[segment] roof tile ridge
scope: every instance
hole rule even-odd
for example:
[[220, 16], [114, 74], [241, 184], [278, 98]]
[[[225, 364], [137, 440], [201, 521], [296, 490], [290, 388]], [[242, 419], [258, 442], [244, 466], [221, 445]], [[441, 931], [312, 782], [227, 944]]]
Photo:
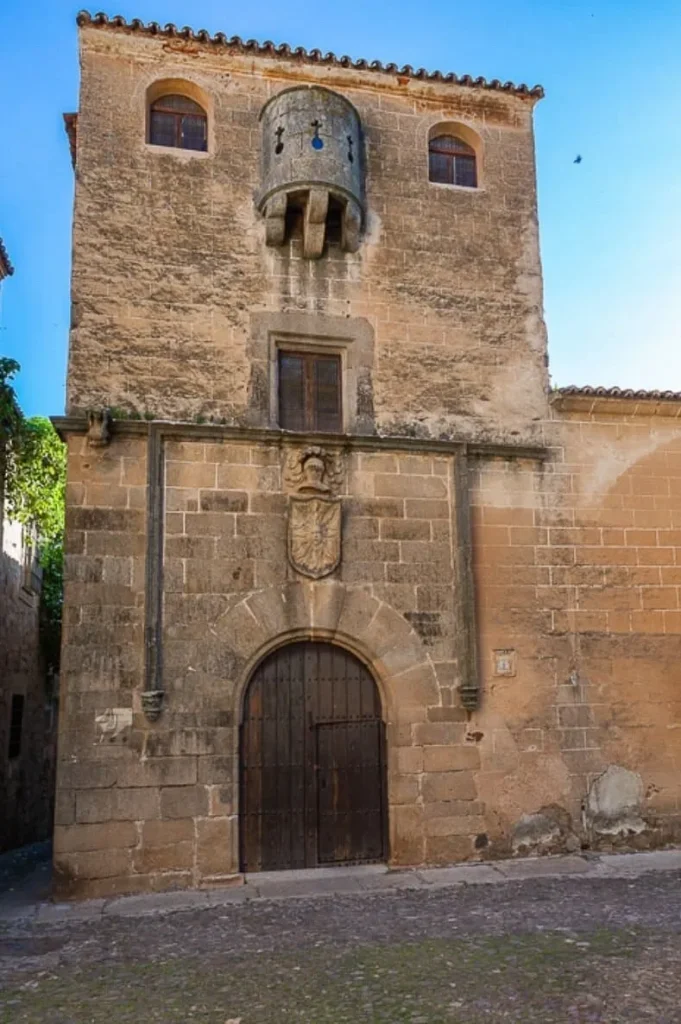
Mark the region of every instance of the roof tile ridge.
[[179, 28], [171, 22], [163, 26], [156, 22], [144, 23], [141, 19], [133, 18], [129, 22], [121, 15], [108, 16], [104, 11], [93, 14], [83, 9], [76, 16], [78, 27], [110, 28], [146, 34], [177, 38], [218, 46], [223, 46], [259, 55], [287, 58], [293, 57], [309, 63], [319, 63], [358, 70], [369, 70], [419, 80], [445, 82], [473, 88], [507, 92], [538, 99], [545, 95], [542, 85], [529, 86], [523, 83], [501, 82], [497, 79], [488, 80], [481, 76], [474, 78], [469, 75], [459, 76], [452, 72], [430, 71], [424, 68], [415, 69], [409, 64], [400, 68], [394, 63], [385, 64], [378, 60], [354, 59], [345, 55], [339, 57], [330, 51], [325, 54], [317, 48], [308, 51], [302, 47], [294, 47], [286, 43], [276, 44], [268, 40], [262, 43], [252, 39], [245, 41], [238, 36], [226, 37], [225, 33], [219, 32], [212, 35], [205, 29], [194, 30], [187, 26]]

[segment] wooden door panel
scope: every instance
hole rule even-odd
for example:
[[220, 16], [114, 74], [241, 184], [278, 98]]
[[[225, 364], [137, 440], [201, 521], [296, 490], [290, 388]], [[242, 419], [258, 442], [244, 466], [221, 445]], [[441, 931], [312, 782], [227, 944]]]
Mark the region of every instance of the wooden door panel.
[[333, 723], [322, 723], [317, 726], [318, 767], [317, 771], [319, 816], [318, 833], [319, 864], [343, 863], [382, 859], [384, 855], [384, 799], [381, 723], [374, 720], [356, 721]]
[[247, 689], [240, 738], [240, 823], [242, 868], [247, 871], [272, 870], [381, 859], [385, 856], [385, 777], [380, 699], [375, 683], [366, 668], [345, 650], [326, 643], [305, 642], [288, 645], [272, 653], [257, 667]]

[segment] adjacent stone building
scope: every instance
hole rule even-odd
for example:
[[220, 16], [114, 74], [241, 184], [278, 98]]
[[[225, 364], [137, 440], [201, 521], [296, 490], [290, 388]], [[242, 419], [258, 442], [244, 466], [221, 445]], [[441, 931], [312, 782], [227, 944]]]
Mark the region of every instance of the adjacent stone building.
[[585, 847], [663, 844], [680, 835], [681, 699], [676, 672], [680, 649], [681, 395], [549, 388], [537, 224], [532, 112], [542, 89], [411, 69], [82, 13], [80, 110], [66, 118], [76, 169], [72, 318], [67, 417], [57, 423], [69, 446], [66, 586], [55, 854], [60, 893], [82, 895], [233, 883], [254, 870], [380, 860], [399, 867]]
[[20, 524], [7, 519], [2, 523], [0, 555], [0, 759], [0, 852], [51, 837], [53, 818], [57, 729], [56, 724], [57, 678], [49, 670], [42, 652], [40, 632], [40, 608], [41, 574], [30, 535]]
[[[52, 828], [56, 751], [56, 680], [50, 675], [41, 651], [40, 628], [41, 573], [30, 531], [6, 517], [4, 488], [5, 476], [4, 460], [0, 452], [0, 852], [32, 842], [49, 838]], [[0, 238], [0, 283], [14, 272], [6, 249]]]

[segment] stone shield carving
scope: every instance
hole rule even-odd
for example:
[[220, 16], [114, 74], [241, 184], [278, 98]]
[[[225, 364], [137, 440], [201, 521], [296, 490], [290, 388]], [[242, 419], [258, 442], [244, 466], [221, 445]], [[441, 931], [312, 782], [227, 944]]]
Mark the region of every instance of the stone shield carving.
[[339, 485], [342, 473], [338, 457], [315, 447], [300, 451], [292, 452], [287, 461], [285, 478], [294, 491], [289, 498], [288, 550], [290, 563], [298, 573], [317, 580], [331, 573], [339, 565], [341, 558], [341, 502], [332, 489]]
[[341, 557], [341, 513], [340, 500], [336, 498], [292, 496], [290, 500], [289, 523], [289, 558], [294, 568], [303, 575], [317, 579], [329, 574], [339, 565]]

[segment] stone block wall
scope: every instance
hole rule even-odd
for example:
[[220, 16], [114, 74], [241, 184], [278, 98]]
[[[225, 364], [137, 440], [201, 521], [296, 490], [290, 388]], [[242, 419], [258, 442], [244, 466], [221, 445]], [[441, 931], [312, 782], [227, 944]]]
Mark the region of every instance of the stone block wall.
[[64, 644], [65, 697], [61, 721], [58, 812], [55, 839], [59, 892], [75, 895], [230, 882], [238, 872], [238, 729], [245, 686], [255, 665], [273, 645], [301, 637], [331, 639], [351, 649], [370, 665], [381, 691], [387, 728], [390, 857], [392, 864], [437, 863], [472, 855], [482, 819], [473, 774], [480, 757], [456, 698], [462, 652], [460, 596], [455, 585], [459, 568], [453, 455], [359, 450], [344, 454], [342, 563], [332, 576], [316, 583], [299, 577], [287, 559], [287, 487], [283, 470], [291, 444], [167, 438], [162, 451], [163, 559], [158, 578], [146, 584], [162, 592], [160, 657], [165, 707], [158, 722], [149, 722], [142, 711], [141, 692], [144, 686], [145, 518], [145, 439], [116, 438], [107, 449], [91, 450], [81, 437], [72, 437], [69, 482], [67, 620]]
[[[133, 725], [134, 696], [143, 678], [144, 648], [145, 561], [147, 544], [146, 499], [146, 444], [144, 439], [119, 439], [112, 448], [90, 448], [81, 434], [68, 436], [68, 457], [62, 669], [63, 686], [60, 709], [55, 830], [55, 863], [58, 883], [67, 893], [74, 877], [106, 878], [125, 873], [130, 866], [132, 822], [152, 816], [160, 798], [156, 789], [144, 783], [145, 767], [140, 762], [141, 749]], [[135, 782], [125, 766], [138, 764]]]
[[[528, 852], [589, 848], [645, 848], [679, 838], [679, 697], [675, 669], [679, 652], [678, 517], [681, 441], [673, 417], [586, 414], [557, 404], [545, 428], [546, 449], [536, 455], [469, 454], [474, 597], [481, 697], [478, 711], [462, 707], [462, 688], [470, 679], [466, 603], [460, 450], [412, 451], [388, 444], [338, 447], [345, 467], [340, 492], [343, 514], [341, 566], [318, 583], [299, 576], [287, 558], [287, 456], [296, 443], [283, 438], [220, 436], [220, 428], [161, 426], [159, 495], [161, 555], [157, 579], [145, 579], [145, 552], [154, 541], [145, 505], [147, 439], [123, 424], [108, 449], [89, 450], [81, 436], [71, 437], [69, 558], [56, 850], [62, 893], [76, 895], [230, 883], [239, 879], [238, 731], [245, 686], [263, 655], [282, 643], [300, 638], [331, 640], [360, 656], [379, 684], [387, 730], [390, 864], [401, 867]], [[165, 692], [162, 714], [151, 723], [142, 711], [141, 693], [151, 685], [145, 661], [144, 612], [156, 586], [160, 595], [158, 678]]]

